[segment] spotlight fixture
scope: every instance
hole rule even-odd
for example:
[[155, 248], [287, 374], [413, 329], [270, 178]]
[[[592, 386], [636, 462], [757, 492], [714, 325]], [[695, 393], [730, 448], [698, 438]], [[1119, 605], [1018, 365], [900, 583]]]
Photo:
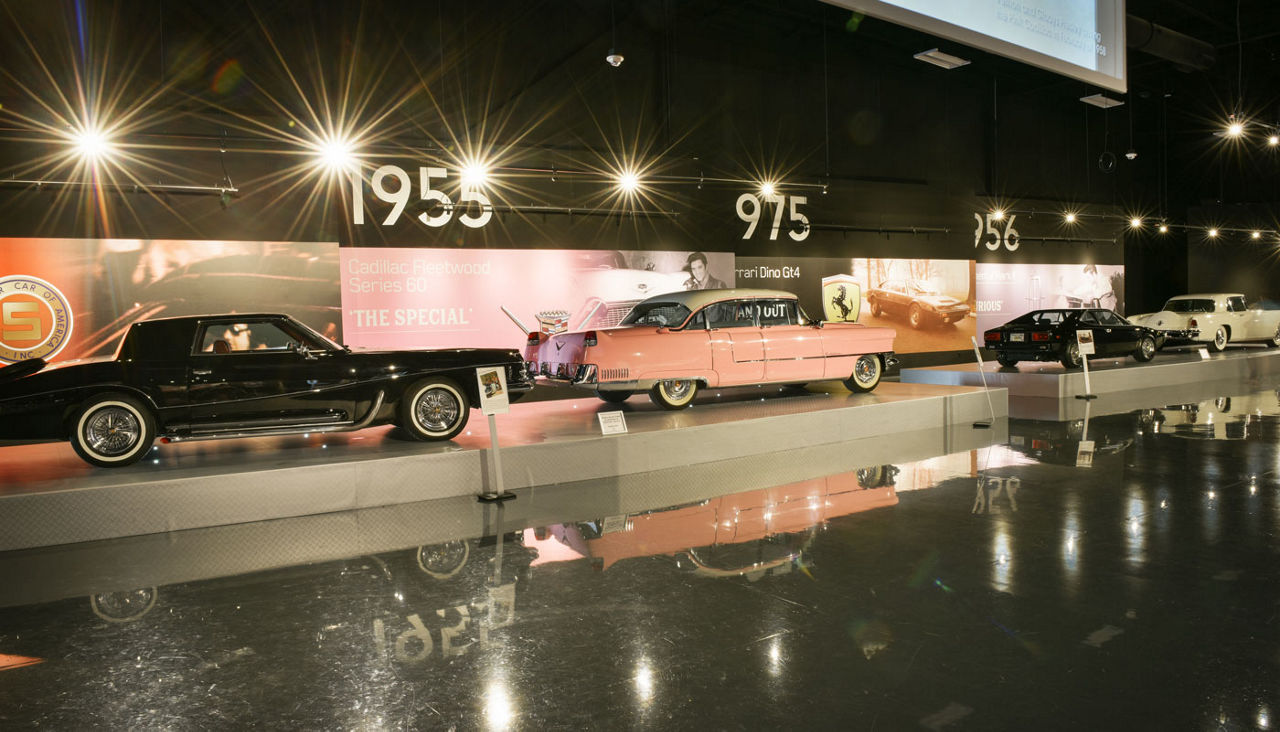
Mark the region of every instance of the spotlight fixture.
[[633, 193], [639, 189], [640, 185], [639, 179], [636, 173], [632, 171], [625, 171], [617, 175], [617, 184], [619, 189], [626, 193]]
[[107, 156], [113, 152], [113, 147], [106, 135], [96, 128], [87, 127], [73, 135], [71, 139], [75, 150], [81, 157], [92, 160]]
[[1136, 160], [1138, 156], [1138, 152], [1134, 148], [1130, 148], [1125, 154], [1126, 159], [1131, 161]]
[[1219, 232], [1217, 228], [1210, 228], [1207, 232], [1208, 238], [1216, 238]]
[[354, 161], [352, 146], [348, 139], [337, 136], [331, 136], [320, 141], [316, 146], [317, 155], [316, 160], [317, 164], [331, 172], [336, 172], [350, 167]]
[[1064, 214], [1064, 219], [1066, 223], [1071, 224], [1076, 223], [1077, 219], [1077, 215], [1073, 212], [1068, 212]]
[[1167, 225], [1163, 223], [1159, 225], [1158, 230], [1160, 234], [1168, 233], [1169, 229]]
[[464, 165], [460, 171], [460, 175], [463, 185], [470, 186], [481, 186], [487, 184], [489, 179], [489, 167], [483, 163], [477, 162], [472, 162]]
[[937, 48], [934, 48], [914, 54], [912, 58], [949, 70], [970, 64], [970, 61], [953, 55], [942, 52]]
[[1129, 221], [1130, 227], [1136, 229], [1141, 228], [1143, 223], [1141, 217], [1132, 217]]
[[766, 197], [774, 195], [776, 189], [774, 183], [770, 181], [764, 181], [760, 186], [760, 193]]
[[1231, 137], [1240, 137], [1244, 131], [1244, 123], [1236, 117], [1237, 116], [1233, 114], [1228, 117], [1228, 123], [1226, 129], [1226, 134]]
[[1259, 231], [1255, 231], [1251, 232], [1251, 239], [1255, 240], [1259, 240], [1261, 237], [1261, 232]]
[[1268, 145], [1272, 147], [1280, 146], [1280, 135], [1273, 134], [1268, 137]]
[[605, 58], [606, 62], [615, 68], [620, 66], [624, 60], [624, 56], [616, 51], [615, 49], [611, 48]]
[[1003, 209], [995, 209], [992, 214], [993, 220], [998, 221], [1004, 220], [1005, 213]]

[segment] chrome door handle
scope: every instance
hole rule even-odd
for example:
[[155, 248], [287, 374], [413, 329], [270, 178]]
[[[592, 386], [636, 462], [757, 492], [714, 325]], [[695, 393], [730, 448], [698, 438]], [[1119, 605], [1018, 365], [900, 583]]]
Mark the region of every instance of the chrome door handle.
[[196, 369], [191, 373], [198, 376], [208, 375], [212, 374], [212, 370], [204, 369]]

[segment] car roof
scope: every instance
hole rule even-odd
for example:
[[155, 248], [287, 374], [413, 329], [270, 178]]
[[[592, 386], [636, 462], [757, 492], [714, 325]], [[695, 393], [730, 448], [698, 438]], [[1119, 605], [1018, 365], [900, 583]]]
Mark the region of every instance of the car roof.
[[147, 323], [187, 321], [192, 322], [210, 320], [252, 320], [290, 317], [281, 313], [216, 313], [190, 316], [176, 316], [143, 320], [138, 323]]
[[644, 300], [641, 304], [652, 302], [673, 302], [684, 305], [691, 311], [695, 311], [709, 304], [720, 301], [734, 299], [784, 299], [797, 300], [798, 296], [789, 292], [776, 290], [745, 288], [724, 288], [701, 290], [679, 291], [653, 296]]
[[1187, 294], [1170, 297], [1169, 300], [1198, 299], [1211, 299], [1233, 297], [1243, 297], [1243, 293], [1195, 293], [1193, 294]]

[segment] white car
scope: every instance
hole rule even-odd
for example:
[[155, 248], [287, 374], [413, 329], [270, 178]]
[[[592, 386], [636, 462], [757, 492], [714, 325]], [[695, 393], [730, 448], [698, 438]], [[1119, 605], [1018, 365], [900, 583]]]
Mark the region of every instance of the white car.
[[1204, 343], [1213, 351], [1222, 351], [1229, 342], [1262, 342], [1269, 346], [1280, 346], [1280, 310], [1249, 309], [1244, 295], [1236, 293], [1204, 293], [1177, 296], [1168, 300], [1160, 312], [1131, 316], [1127, 318], [1130, 322], [1160, 331], [1169, 331], [1168, 336], [1159, 346], [1181, 343]]

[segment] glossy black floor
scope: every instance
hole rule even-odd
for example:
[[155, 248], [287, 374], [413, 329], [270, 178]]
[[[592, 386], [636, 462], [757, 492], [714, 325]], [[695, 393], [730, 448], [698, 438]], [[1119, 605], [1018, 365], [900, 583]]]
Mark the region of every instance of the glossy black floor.
[[[127, 541], [0, 555], [0, 565], [40, 567], [1, 591], [0, 727], [180, 729], [262, 726], [316, 729], [626, 728], [1059, 729], [1270, 729], [1280, 708], [1280, 401], [1271, 385], [1254, 384], [1209, 400], [1055, 423], [1012, 419], [1007, 444], [907, 464], [885, 465], [769, 489], [743, 491], [726, 479], [721, 497], [617, 515], [585, 515], [589, 486], [563, 488], [552, 501], [533, 489], [502, 509], [468, 502], [386, 509], [381, 520], [412, 536], [415, 522], [453, 525], [454, 538], [254, 573], [220, 577], [218, 555], [225, 551], [228, 566], [350, 523], [271, 524], [203, 533], [202, 578], [173, 584], [145, 580], [172, 571], [165, 550], [129, 554]], [[137, 588], [76, 595], [74, 588], [121, 585]], [[177, 535], [167, 539], [175, 551], [192, 543]], [[38, 602], [14, 605], [12, 597], [42, 595]]]

